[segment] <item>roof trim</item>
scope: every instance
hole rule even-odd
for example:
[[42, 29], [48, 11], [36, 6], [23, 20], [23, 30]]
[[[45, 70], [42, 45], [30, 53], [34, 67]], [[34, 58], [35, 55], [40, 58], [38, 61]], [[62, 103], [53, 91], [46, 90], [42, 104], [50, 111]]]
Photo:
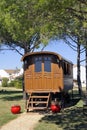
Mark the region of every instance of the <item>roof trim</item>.
[[38, 55], [42, 54], [46, 54], [53, 55], [57, 56], [60, 60], [64, 60], [72, 64], [73, 64], [73, 63], [65, 58], [64, 58], [59, 54], [55, 52], [45, 51], [39, 51], [41, 52], [37, 51], [39, 52], [33, 52], [27, 53], [21, 58], [21, 62], [22, 60], [23, 62], [26, 57], [34, 55], [36, 55], [40, 54]]
[[22, 57], [21, 61], [24, 61], [25, 58], [29, 56], [36, 55], [37, 55], [40, 54], [38, 55], [44, 54], [55, 55], [61, 60], [62, 59], [61, 55], [58, 54], [54, 52], [44, 51], [40, 51], [42, 52], [35, 52], [27, 53]]

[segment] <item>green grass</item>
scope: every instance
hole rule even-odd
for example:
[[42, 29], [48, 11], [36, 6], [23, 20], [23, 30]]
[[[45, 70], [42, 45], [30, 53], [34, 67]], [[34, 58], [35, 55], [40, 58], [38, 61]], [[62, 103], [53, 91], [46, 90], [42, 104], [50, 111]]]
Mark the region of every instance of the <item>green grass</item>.
[[87, 115], [84, 115], [83, 112], [83, 102], [81, 98], [80, 100], [80, 98], [77, 91], [74, 91], [74, 96], [70, 103], [66, 105], [66, 109], [65, 107], [64, 111], [62, 111], [59, 113], [54, 113], [56, 114], [50, 113], [45, 114], [45, 115], [39, 122], [34, 129], [35, 130], [86, 130], [87, 128]]
[[34, 130], [86, 130], [87, 128], [87, 116], [83, 115], [82, 108], [70, 108], [72, 109], [68, 109], [63, 112], [65, 113], [59, 113], [55, 114], [45, 115], [39, 122]]
[[[17, 118], [23, 111], [24, 113], [24, 103], [22, 91], [20, 90], [15, 89], [14, 91], [14, 89], [6, 88], [0, 88], [0, 127], [5, 124], [11, 120]], [[20, 105], [21, 107], [21, 113], [20, 114], [12, 114], [11, 111], [11, 106], [13, 105]]]
[[[35, 130], [86, 130], [87, 126], [87, 115], [84, 115], [83, 112], [83, 102], [79, 97], [78, 93], [75, 89], [74, 94], [74, 96], [70, 103], [68, 104], [67, 105], [64, 111], [62, 111], [59, 113], [54, 114], [50, 113], [45, 114], [44, 116], [38, 123], [34, 129]], [[21, 115], [19, 114], [12, 114], [11, 111], [11, 106], [13, 105], [17, 105], [17, 104], [21, 106], [21, 113], [24, 112], [25, 105], [25, 101], [23, 99], [23, 95], [21, 90], [6, 88], [2, 90], [2, 88], [0, 88], [0, 127], [8, 122], [13, 119], [14, 119]]]

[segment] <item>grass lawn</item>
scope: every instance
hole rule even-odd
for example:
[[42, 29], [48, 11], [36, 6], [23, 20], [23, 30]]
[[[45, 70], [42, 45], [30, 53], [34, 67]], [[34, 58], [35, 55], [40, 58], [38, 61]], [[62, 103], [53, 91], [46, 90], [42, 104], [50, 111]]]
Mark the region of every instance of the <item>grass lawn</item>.
[[59, 112], [61, 113], [54, 113], [56, 114], [50, 113], [46, 113], [48, 114], [44, 116], [39, 122], [36, 126], [34, 130], [86, 130], [87, 128], [87, 115], [84, 115], [83, 112], [83, 102], [79, 97], [76, 90], [75, 92], [74, 90], [74, 96], [70, 103], [71, 104], [68, 104], [64, 110], [64, 111]]
[[[56, 114], [49, 113], [45, 114], [45, 116], [39, 121], [34, 130], [86, 130], [87, 128], [87, 115], [84, 115], [83, 112], [83, 102], [79, 97], [77, 92], [75, 89], [73, 98], [69, 104], [68, 103], [66, 107], [63, 112], [62, 110], [60, 113], [54, 113]], [[23, 99], [23, 95], [21, 90], [14, 89], [8, 88], [0, 88], [0, 126], [1, 126], [13, 119], [18, 117], [19, 116], [21, 115], [19, 114], [12, 114], [11, 111], [11, 106], [13, 105], [17, 105], [17, 104], [21, 106], [21, 112], [24, 112], [25, 105], [25, 101]]]
[[11, 111], [11, 106], [14, 105], [20, 105], [21, 107], [21, 112], [24, 112], [24, 107], [25, 103], [24, 105], [25, 101], [23, 99], [23, 95], [21, 90], [14, 89], [10, 88], [1, 88], [0, 86], [0, 127], [11, 120], [18, 117], [20, 114], [12, 114]]

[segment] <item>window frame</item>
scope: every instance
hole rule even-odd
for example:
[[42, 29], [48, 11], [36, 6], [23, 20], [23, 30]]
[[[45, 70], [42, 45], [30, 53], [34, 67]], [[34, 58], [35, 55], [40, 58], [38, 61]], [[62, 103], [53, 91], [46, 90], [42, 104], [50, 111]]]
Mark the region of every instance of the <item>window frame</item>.
[[[42, 72], [42, 57], [40, 56], [36, 56], [38, 57], [34, 57], [34, 63], [35, 67], [34, 65], [34, 71], [37, 72]], [[37, 59], [36, 60], [36, 58], [37, 58]], [[39, 66], [39, 67], [38, 68], [38, 66]]]
[[[42, 55], [40, 56], [35, 56], [34, 59], [34, 72], [43, 72], [41, 71], [46, 72], [51, 72], [52, 68], [51, 67], [52, 60], [52, 56], [46, 55]], [[38, 68], [38, 66], [39, 66], [39, 67]]]
[[[44, 72], [51, 72], [51, 68], [52, 58], [51, 56], [43, 56], [44, 64]], [[46, 65], [46, 63], [47, 63], [47, 64]], [[47, 67], [47, 65], [48, 65], [48, 66]], [[47, 71], [47, 69], [48, 69], [48, 70]]]

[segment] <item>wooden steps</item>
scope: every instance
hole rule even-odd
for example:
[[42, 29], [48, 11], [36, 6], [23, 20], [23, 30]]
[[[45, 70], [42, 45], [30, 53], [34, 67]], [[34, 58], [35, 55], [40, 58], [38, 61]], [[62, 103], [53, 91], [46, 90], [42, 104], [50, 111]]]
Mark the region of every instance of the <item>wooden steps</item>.
[[50, 98], [50, 92], [33, 92], [29, 95], [29, 99], [27, 101], [27, 113], [30, 109], [34, 110], [38, 109], [36, 110], [42, 110], [47, 109], [49, 104]]

